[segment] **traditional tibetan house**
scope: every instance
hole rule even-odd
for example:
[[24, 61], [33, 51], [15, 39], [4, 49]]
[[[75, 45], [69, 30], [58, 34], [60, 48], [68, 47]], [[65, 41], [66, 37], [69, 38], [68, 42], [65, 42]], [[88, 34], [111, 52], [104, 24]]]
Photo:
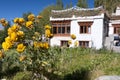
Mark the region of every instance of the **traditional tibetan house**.
[[[52, 29], [54, 36], [50, 41], [50, 45], [53, 46], [60, 46], [67, 45], [68, 41], [71, 39], [73, 44], [76, 40], [77, 41], [79, 42], [79, 46], [82, 47], [86, 47], [99, 49], [103, 47], [104, 46], [104, 42], [105, 38], [108, 34], [108, 27], [109, 19], [106, 15], [105, 10], [104, 11], [103, 7], [91, 8], [83, 8], [77, 7], [73, 7], [68, 9], [62, 10], [53, 10], [51, 11], [51, 15], [50, 20], [52, 25]], [[74, 40], [72, 40], [70, 36], [72, 34], [76, 35], [76, 39]], [[70, 46], [70, 47], [74, 47], [74, 44]]]
[[120, 8], [119, 5], [116, 9], [115, 14], [114, 12], [110, 18], [110, 20], [109, 27], [110, 25], [109, 35], [118, 34], [119, 33], [120, 35]]
[[115, 13], [112, 13], [111, 17], [110, 15], [109, 29], [109, 35], [110, 36], [106, 37], [106, 44], [105, 44], [109, 50], [110, 49], [111, 49], [115, 51], [120, 52], [120, 46], [119, 48], [120, 44], [120, 7], [119, 5], [116, 9]]

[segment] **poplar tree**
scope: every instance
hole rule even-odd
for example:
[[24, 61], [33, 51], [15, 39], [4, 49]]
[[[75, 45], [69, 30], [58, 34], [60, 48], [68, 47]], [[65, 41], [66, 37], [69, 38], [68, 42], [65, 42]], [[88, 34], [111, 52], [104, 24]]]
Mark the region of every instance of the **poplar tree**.
[[113, 13], [115, 11], [116, 7], [120, 5], [120, 0], [95, 0], [94, 5], [96, 7], [100, 6], [104, 6], [104, 10], [105, 8], [109, 13]]
[[56, 7], [60, 9], [63, 9], [64, 7], [62, 0], [57, 0], [56, 3]]
[[88, 7], [87, 0], [78, 0], [77, 6], [79, 7], [86, 8]]

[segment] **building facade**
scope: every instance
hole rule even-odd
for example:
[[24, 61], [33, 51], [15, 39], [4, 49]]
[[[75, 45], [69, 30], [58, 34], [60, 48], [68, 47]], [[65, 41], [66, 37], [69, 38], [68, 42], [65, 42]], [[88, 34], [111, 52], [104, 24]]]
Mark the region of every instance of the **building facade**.
[[115, 13], [112, 14], [110, 18], [109, 29], [110, 27], [109, 34], [110, 35], [116, 34], [120, 33], [120, 9], [119, 5], [116, 9]]
[[[104, 7], [90, 8], [84, 8], [76, 7], [72, 7], [72, 8], [64, 10], [52, 10], [50, 19], [52, 26], [52, 31], [54, 35], [54, 36], [50, 41], [50, 45], [53, 46], [61, 46], [66, 45], [69, 40], [73, 41], [71, 42], [74, 43], [76, 41], [78, 41], [79, 45], [78, 46], [82, 47], [86, 47], [99, 49], [104, 47], [104, 44], [106, 36], [108, 36], [109, 26], [108, 27], [109, 23], [109, 19], [106, 14], [104, 9], [102, 8]], [[75, 40], [71, 39], [71, 34], [72, 34], [76, 35], [76, 39]], [[70, 47], [74, 47], [74, 44], [72, 44]]]
[[106, 48], [117, 52], [120, 52], [120, 7], [119, 5], [116, 9], [115, 13], [112, 13], [111, 17], [110, 15], [109, 28], [109, 35], [110, 36], [106, 37], [105, 44]]

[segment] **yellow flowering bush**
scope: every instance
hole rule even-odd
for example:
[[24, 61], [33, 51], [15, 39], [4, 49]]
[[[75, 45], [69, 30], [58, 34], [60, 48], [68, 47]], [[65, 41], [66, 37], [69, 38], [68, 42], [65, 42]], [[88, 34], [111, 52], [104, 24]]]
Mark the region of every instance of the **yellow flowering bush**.
[[45, 36], [48, 38], [52, 38], [53, 36], [53, 34], [51, 34], [51, 27], [48, 25], [46, 25], [45, 28]]
[[[49, 62], [48, 60], [50, 57], [50, 52], [49, 54], [48, 50], [50, 46], [49, 47], [49, 42], [50, 38], [54, 35], [51, 32], [51, 27], [48, 25], [45, 26], [45, 34], [41, 33], [37, 31], [37, 27], [39, 27], [38, 22], [35, 22], [42, 18], [41, 16], [37, 16], [37, 17], [33, 14], [31, 14], [27, 16], [27, 19], [21, 18], [16, 18], [13, 20], [13, 24], [11, 24], [13, 25], [7, 24], [11, 26], [5, 31], [7, 31], [7, 35], [3, 43], [2, 44], [3, 51], [2, 53], [0, 50], [0, 59], [6, 60], [11, 59], [10, 56], [13, 56], [8, 54], [10, 50], [14, 50], [17, 58], [11, 57], [16, 60], [13, 61], [18, 61], [15, 63], [19, 63], [19, 66], [22, 66], [23, 64], [23, 70], [28, 70], [28, 69], [33, 72], [33, 77], [34, 75], [34, 74], [43, 75], [43, 73], [47, 66], [49, 66]], [[4, 20], [6, 19], [1, 19], [0, 22], [1, 24], [5, 24], [9, 21]], [[6, 56], [7, 54], [7, 56], [3, 58], [3, 53], [4, 52]]]
[[3, 42], [2, 45], [2, 49], [3, 47], [4, 51], [6, 51], [12, 47], [12, 43], [10, 42]]
[[68, 45], [71, 45], [72, 43], [72, 41], [70, 40], [68, 40]]
[[74, 39], [76, 39], [76, 35], [72, 34], [71, 33], [71, 38]]
[[22, 44], [18, 44], [17, 47], [17, 51], [20, 53], [24, 51], [26, 46], [25, 46]]
[[22, 31], [18, 31], [17, 33], [18, 37], [24, 37], [24, 32]]
[[74, 44], [75, 47], [78, 47], [79, 46], [79, 42], [77, 41], [75, 41]]
[[71, 36], [70, 36], [72, 40], [68, 40], [68, 43], [69, 47], [78, 47], [79, 43], [79, 42], [74, 39], [76, 39], [76, 35], [75, 34], [71, 34]]
[[28, 14], [28, 20], [30, 21], [34, 21], [35, 19], [35, 15], [34, 14], [30, 14], [29, 16]]
[[38, 14], [37, 18], [40, 19], [43, 17], [39, 15]]
[[51, 26], [47, 25], [46, 24], [45, 29], [51, 29]]
[[5, 18], [1, 18], [3, 19], [0, 19], [0, 24], [1, 22], [2, 26], [6, 27], [8, 24], [8, 20], [7, 22]]
[[25, 22], [24, 18], [16, 18], [12, 21], [15, 23], [21, 25], [23, 25]]
[[31, 21], [27, 21], [26, 23], [26, 27], [30, 29], [33, 28], [33, 22]]

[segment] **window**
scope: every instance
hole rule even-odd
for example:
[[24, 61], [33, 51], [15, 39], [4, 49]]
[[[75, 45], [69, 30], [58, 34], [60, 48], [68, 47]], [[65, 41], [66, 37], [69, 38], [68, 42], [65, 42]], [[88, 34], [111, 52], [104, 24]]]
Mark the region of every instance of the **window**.
[[51, 24], [52, 22], [52, 27], [53, 31], [52, 29], [54, 35], [67, 35], [65, 34], [69, 35], [68, 34], [70, 35], [70, 21], [52, 21]]
[[58, 27], [58, 33], [61, 33], [61, 27]]
[[87, 34], [87, 33], [91, 33], [91, 26], [93, 22], [80, 22], [78, 23], [80, 27], [80, 33]]
[[120, 27], [114, 27], [114, 34], [120, 33]]
[[65, 31], [65, 27], [62, 27], [62, 32], [64, 35]]
[[116, 34], [120, 33], [120, 24], [113, 24], [114, 30], [114, 34]]
[[89, 47], [89, 41], [79, 41], [79, 46], [82, 47], [86, 47], [84, 48]]
[[67, 33], [70, 33], [70, 26], [68, 26], [67, 29]]
[[65, 46], [68, 47], [68, 41], [61, 41], [61, 46]]
[[53, 33], [56, 34], [57, 32], [57, 27], [53, 27]]

